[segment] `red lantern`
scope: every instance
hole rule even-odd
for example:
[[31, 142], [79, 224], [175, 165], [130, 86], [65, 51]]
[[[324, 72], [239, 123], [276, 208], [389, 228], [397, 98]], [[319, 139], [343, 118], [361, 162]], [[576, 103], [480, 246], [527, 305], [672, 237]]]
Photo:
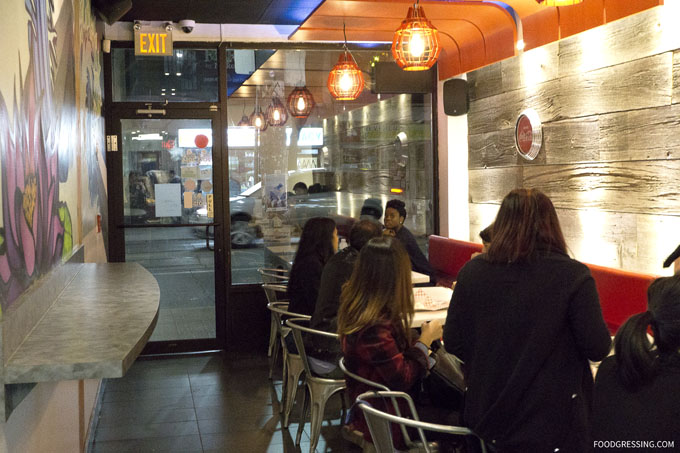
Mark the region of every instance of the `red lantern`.
[[359, 96], [364, 86], [364, 80], [361, 71], [349, 51], [345, 50], [340, 56], [338, 61], [329, 74], [327, 86], [333, 97], [337, 100], [354, 100]]
[[426, 70], [432, 67], [437, 60], [441, 49], [439, 44], [438, 31], [425, 16], [423, 8], [417, 5], [409, 8], [406, 19], [403, 20], [400, 27], [395, 32], [391, 50], [394, 58], [397, 63], [403, 70], [412, 71]]
[[199, 134], [195, 136], [194, 142], [197, 147], [202, 149], [207, 147], [209, 142], [209, 140], [207, 136], [202, 134]]
[[288, 108], [292, 116], [296, 118], [306, 118], [310, 115], [311, 111], [315, 105], [315, 102], [311, 92], [305, 87], [296, 87], [289, 95], [287, 99]]

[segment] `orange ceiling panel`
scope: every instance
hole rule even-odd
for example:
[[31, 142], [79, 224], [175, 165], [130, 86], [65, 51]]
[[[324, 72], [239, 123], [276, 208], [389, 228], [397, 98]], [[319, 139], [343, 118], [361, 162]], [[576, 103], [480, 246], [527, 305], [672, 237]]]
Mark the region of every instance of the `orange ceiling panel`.
[[[534, 0], [509, 0], [494, 2], [479, 0], [431, 0], [420, 2], [427, 17], [440, 32], [442, 51], [438, 63], [440, 79], [445, 79], [501, 60], [516, 55], [515, 45], [519, 35], [514, 18], [520, 20], [526, 50], [538, 47], [603, 24], [610, 21], [662, 4], [664, 0], [584, 0], [582, 4], [566, 7], [547, 7], [539, 4]], [[394, 32], [405, 18], [409, 6], [413, 5], [413, 0], [325, 0], [289, 39], [295, 41], [343, 41], [342, 28], [346, 25], [348, 41], [368, 41], [391, 42]], [[503, 8], [502, 2], [509, 7]]]

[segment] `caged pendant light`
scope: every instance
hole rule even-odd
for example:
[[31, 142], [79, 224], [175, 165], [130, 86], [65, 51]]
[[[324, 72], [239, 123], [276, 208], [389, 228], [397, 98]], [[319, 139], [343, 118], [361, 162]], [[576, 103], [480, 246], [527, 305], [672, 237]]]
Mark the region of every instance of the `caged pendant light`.
[[268, 126], [268, 123], [265, 115], [259, 105], [258, 100], [258, 96], [259, 88], [256, 88], [256, 94], [255, 109], [251, 114], [249, 118], [249, 122], [250, 126], [255, 127], [258, 131], [262, 132], [266, 130]]
[[330, 72], [328, 77], [327, 86], [332, 96], [337, 100], [354, 100], [359, 96], [364, 87], [364, 81], [362, 73], [356, 62], [348, 49], [345, 29], [345, 25], [343, 22], [343, 32], [345, 40], [343, 46], [344, 50], [337, 62]]
[[267, 120], [270, 126], [275, 127], [279, 127], [285, 125], [288, 119], [288, 115], [287, 111], [285, 107], [281, 101], [277, 95], [276, 97], [276, 91], [279, 86], [278, 81], [272, 91], [272, 101], [267, 109]]
[[441, 50], [439, 42], [438, 31], [425, 16], [424, 11], [417, 0], [413, 7], [409, 7], [406, 19], [402, 21], [401, 25], [395, 32], [391, 49], [395, 61], [404, 71], [418, 71], [430, 69], [437, 60]]
[[246, 104], [244, 100], [242, 117], [240, 121], [237, 124], [237, 126], [242, 127], [248, 127], [250, 126], [250, 122], [249, 117], [245, 114], [245, 110]]
[[315, 102], [311, 92], [305, 87], [297, 87], [292, 90], [287, 99], [288, 110], [293, 117], [298, 118], [306, 118], [310, 115], [311, 111], [315, 105]]

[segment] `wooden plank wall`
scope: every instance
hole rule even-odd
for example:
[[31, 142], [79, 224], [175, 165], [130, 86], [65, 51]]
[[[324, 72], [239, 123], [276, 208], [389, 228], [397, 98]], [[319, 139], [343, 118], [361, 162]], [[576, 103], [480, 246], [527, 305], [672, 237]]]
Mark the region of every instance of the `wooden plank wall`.
[[[471, 240], [478, 240], [477, 233], [492, 221], [504, 194], [516, 187], [536, 187], [549, 195], [556, 206], [572, 255], [583, 261], [635, 271], [667, 275], [671, 272], [660, 265], [680, 241], [680, 33], [670, 19], [667, 5], [655, 8], [543, 47], [467, 74], [470, 87], [470, 109], [468, 114], [470, 222]], [[543, 146], [537, 158], [530, 163], [519, 156], [514, 147], [514, 127], [518, 114], [529, 106], [538, 112], [543, 125]]]

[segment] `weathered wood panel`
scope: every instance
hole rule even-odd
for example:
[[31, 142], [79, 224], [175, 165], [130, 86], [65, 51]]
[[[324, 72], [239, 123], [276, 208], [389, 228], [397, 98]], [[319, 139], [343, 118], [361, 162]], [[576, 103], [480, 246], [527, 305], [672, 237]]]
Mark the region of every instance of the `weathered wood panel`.
[[516, 150], [514, 138], [514, 129], [508, 128], [488, 133], [472, 135], [468, 136], [468, 168], [480, 168], [517, 165], [519, 156]]
[[592, 115], [604, 112], [611, 112], [670, 105], [672, 93], [672, 53], [668, 52], [663, 54], [653, 56], [585, 73], [559, 79], [560, 87], [558, 118], [572, 118]]
[[[603, 162], [563, 165], [554, 165], [523, 167], [523, 187], [538, 187], [551, 198], [556, 207], [576, 209], [596, 209], [625, 212], [680, 215], [680, 161], [671, 160], [667, 161], [641, 161], [602, 163]], [[483, 198], [482, 194], [476, 196]]]
[[557, 78], [559, 65], [559, 42], [554, 42], [544, 46], [527, 51], [514, 58], [507, 59], [500, 62], [502, 75], [502, 85], [503, 91], [510, 91], [516, 89], [527, 87], [531, 87]]
[[467, 78], [469, 90], [469, 98], [471, 102], [483, 98], [503, 92], [501, 66], [499, 62], [468, 73]]
[[544, 154], [544, 162], [550, 164], [583, 162], [588, 161], [595, 161], [599, 159], [599, 128], [597, 115], [573, 120], [559, 121], [545, 124], [543, 128], [543, 146], [537, 158]]
[[600, 161], [652, 160], [674, 158], [680, 158], [680, 104], [662, 107], [602, 115], [599, 120], [600, 128]]
[[471, 103], [468, 119], [469, 134], [479, 134], [514, 126], [517, 116], [523, 109], [530, 107], [536, 110], [544, 124], [556, 120], [590, 116], [603, 113], [670, 105], [672, 93], [672, 53], [666, 53], [578, 75], [570, 76], [541, 84], [534, 87], [516, 90], [485, 98]]
[[518, 166], [513, 167], [482, 169], [473, 169], [469, 170], [469, 199], [471, 203], [499, 203], [508, 192], [516, 188], [523, 187], [523, 171], [524, 167]]
[[626, 269], [638, 269], [642, 271], [660, 275], [672, 275], [672, 267], [663, 269], [662, 264], [665, 259], [675, 248], [680, 241], [680, 217], [675, 216], [637, 215], [637, 252], [636, 256], [625, 257], [622, 267]]
[[500, 206], [499, 204], [471, 203], [469, 206], [470, 235], [469, 240], [473, 242], [481, 243], [481, 240], [478, 233], [489, 225], [494, 221]]
[[672, 103], [674, 104], [680, 102], [680, 51], [674, 51], [673, 54], [673, 88]]

